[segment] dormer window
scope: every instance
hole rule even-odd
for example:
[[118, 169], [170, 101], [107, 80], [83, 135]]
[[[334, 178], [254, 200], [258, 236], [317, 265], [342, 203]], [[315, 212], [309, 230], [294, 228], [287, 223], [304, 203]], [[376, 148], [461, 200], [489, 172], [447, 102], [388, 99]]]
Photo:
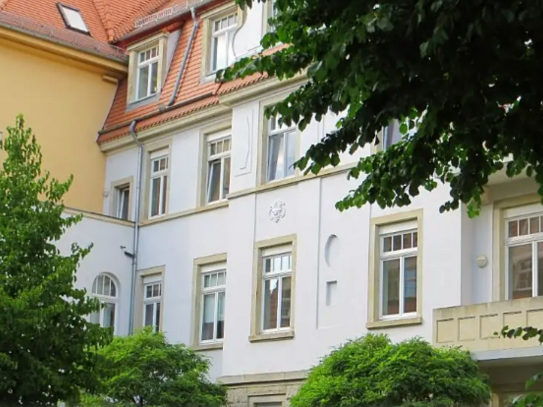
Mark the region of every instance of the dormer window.
[[168, 66], [173, 56], [172, 52], [168, 53], [168, 43], [169, 33], [162, 32], [126, 47], [129, 54], [129, 65], [127, 93], [127, 109], [130, 109], [152, 103], [157, 101], [161, 92]]
[[68, 28], [84, 33], [88, 34], [89, 32], [88, 28], [79, 9], [69, 6], [58, 3], [57, 5], [66, 26]]
[[158, 46], [153, 47], [140, 52], [139, 51], [138, 58], [137, 87], [137, 100], [140, 100], [156, 94], [158, 90], [158, 76], [159, 54]]
[[211, 61], [211, 71], [214, 72], [220, 69], [224, 69], [235, 61], [232, 41], [233, 43], [234, 34], [237, 27], [237, 13], [232, 13], [232, 14], [216, 19], [212, 21], [212, 26]]

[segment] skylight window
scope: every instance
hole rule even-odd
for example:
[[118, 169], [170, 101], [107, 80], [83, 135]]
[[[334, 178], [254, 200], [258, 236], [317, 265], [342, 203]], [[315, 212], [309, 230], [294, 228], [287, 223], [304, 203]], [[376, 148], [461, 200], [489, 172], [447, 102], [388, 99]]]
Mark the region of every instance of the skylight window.
[[60, 4], [57, 4], [60, 12], [67, 27], [71, 29], [85, 33], [90, 33], [80, 11], [76, 8]]

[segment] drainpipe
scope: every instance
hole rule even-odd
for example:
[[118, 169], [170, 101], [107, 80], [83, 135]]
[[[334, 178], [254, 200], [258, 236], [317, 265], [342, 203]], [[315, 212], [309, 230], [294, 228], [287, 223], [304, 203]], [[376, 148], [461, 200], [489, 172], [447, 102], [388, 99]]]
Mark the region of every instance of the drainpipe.
[[179, 90], [181, 82], [182, 77], [185, 70], [188, 59], [188, 56], [193, 44], [195, 35], [199, 25], [199, 22], [196, 17], [196, 11], [195, 7], [191, 7], [191, 14], [193, 22], [193, 26], [187, 47], [184, 54], [176, 80], [175, 87], [171, 97], [166, 107], [172, 106], [175, 100]]
[[135, 129], [138, 120], [133, 120], [130, 125], [129, 131], [138, 147], [138, 157], [136, 177], [135, 206], [135, 216], [133, 236], [132, 271], [131, 276], [130, 308], [129, 319], [129, 334], [132, 334], [134, 330], [134, 314], [135, 292], [135, 286], [138, 263], [139, 239], [140, 217], [141, 186], [142, 176], [143, 154], [143, 146], [137, 137]]

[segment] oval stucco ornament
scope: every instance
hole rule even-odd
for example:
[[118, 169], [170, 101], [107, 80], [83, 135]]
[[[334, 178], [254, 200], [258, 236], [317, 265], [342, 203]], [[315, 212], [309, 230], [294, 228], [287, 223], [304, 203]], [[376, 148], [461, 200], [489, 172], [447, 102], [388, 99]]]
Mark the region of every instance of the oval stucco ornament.
[[269, 219], [274, 222], [277, 223], [283, 218], [285, 217], [286, 213], [286, 206], [285, 202], [284, 202], [277, 200], [270, 205], [269, 210]]

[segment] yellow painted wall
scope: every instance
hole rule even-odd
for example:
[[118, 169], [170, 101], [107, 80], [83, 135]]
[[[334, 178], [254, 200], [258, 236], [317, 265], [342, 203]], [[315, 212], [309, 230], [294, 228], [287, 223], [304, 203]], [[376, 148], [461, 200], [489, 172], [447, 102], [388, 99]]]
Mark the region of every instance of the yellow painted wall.
[[44, 52], [0, 37], [0, 131], [5, 131], [6, 127], [14, 124], [16, 115], [23, 113], [27, 126], [31, 127], [42, 148], [43, 158], [43, 168], [49, 170], [56, 179], [65, 180], [70, 174], [74, 174], [74, 181], [70, 190], [65, 197], [65, 206], [101, 213], [103, 208], [103, 192], [105, 172], [105, 157], [96, 143], [97, 133], [101, 128], [111, 105], [116, 88], [116, 84], [102, 80], [103, 71], [95, 67], [89, 67], [71, 59]]

